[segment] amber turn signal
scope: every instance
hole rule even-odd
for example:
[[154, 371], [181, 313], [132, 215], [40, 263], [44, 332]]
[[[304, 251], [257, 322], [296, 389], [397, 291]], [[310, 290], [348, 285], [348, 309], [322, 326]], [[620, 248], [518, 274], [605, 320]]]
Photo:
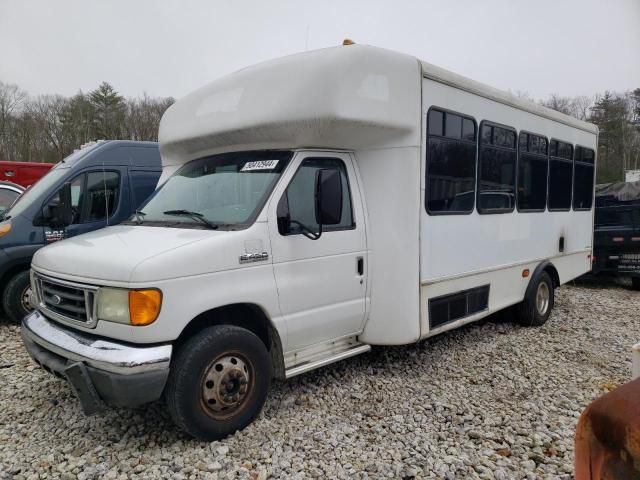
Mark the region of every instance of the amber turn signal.
[[0, 226], [0, 237], [1, 237], [7, 234], [11, 229], [11, 223], [9, 222], [6, 223]]
[[522, 272], [522, 276], [523, 278], [527, 278], [529, 276], [530, 272], [530, 270], [528, 269], [524, 269]]
[[151, 289], [146, 290], [133, 290], [129, 291], [129, 304], [130, 324], [136, 326], [143, 326], [148, 325], [156, 320], [160, 312], [162, 297], [160, 290]]

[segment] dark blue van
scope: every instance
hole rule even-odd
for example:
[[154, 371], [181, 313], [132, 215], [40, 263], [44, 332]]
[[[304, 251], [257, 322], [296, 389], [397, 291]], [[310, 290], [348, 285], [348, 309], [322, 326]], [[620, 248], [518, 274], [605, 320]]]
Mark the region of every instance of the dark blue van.
[[[119, 223], [129, 218], [155, 189], [161, 173], [161, 161], [157, 142], [117, 141], [103, 141], [75, 152], [63, 160], [21, 196], [0, 218], [0, 289], [4, 312], [11, 320], [20, 321], [31, 309], [31, 293], [29, 271], [31, 260], [36, 250], [52, 242]], [[59, 212], [64, 201], [70, 203], [69, 218], [61, 219]]]

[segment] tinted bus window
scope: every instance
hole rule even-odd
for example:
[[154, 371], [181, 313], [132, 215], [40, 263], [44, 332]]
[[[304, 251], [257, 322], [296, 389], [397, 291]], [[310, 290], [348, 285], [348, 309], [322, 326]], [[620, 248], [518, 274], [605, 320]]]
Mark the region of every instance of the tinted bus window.
[[475, 120], [469, 117], [436, 109], [430, 109], [428, 116], [427, 124], [426, 193], [426, 208], [428, 212], [433, 214], [456, 213], [470, 213], [474, 208], [476, 164], [476, 144], [477, 132]]
[[549, 210], [569, 210], [571, 206], [573, 171], [573, 146], [567, 143], [556, 140], [552, 140], [550, 144], [549, 175], [549, 193], [548, 204]]
[[519, 211], [542, 211], [546, 208], [547, 190], [548, 166], [548, 142], [546, 138], [537, 135], [526, 133], [520, 133], [519, 140], [519, 154], [518, 169], [517, 192], [517, 203]]
[[591, 209], [593, 202], [593, 194], [595, 162], [595, 154], [593, 150], [578, 146], [576, 146], [575, 153], [575, 160], [573, 186], [573, 206], [574, 210], [587, 210]]
[[504, 213], [512, 211], [515, 205], [515, 174], [517, 153], [516, 148], [516, 133], [514, 129], [483, 122], [481, 126], [481, 135], [479, 165], [478, 192], [478, 212], [483, 213]]

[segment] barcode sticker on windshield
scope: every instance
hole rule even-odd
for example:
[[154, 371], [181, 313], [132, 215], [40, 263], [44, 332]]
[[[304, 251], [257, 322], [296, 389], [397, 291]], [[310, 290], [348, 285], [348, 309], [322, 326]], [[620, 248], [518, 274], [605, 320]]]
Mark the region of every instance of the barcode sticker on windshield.
[[262, 160], [260, 161], [252, 161], [245, 164], [241, 170], [242, 172], [260, 170], [273, 170], [278, 164], [279, 160]]

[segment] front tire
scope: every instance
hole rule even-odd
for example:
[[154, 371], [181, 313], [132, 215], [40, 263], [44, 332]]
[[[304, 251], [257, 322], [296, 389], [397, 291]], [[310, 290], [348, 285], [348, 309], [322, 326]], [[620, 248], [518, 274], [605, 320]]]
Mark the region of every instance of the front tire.
[[635, 277], [631, 277], [631, 288], [634, 290], [639, 290], [640, 292], [640, 277], [634, 276]]
[[34, 310], [30, 303], [31, 290], [30, 279], [30, 272], [27, 270], [15, 274], [9, 281], [6, 286], [3, 296], [3, 308], [9, 319], [16, 323], [20, 323], [24, 317]]
[[176, 425], [195, 438], [206, 441], [219, 440], [247, 426], [259, 413], [266, 399], [271, 379], [271, 360], [264, 343], [252, 332], [236, 326], [222, 325], [207, 328], [185, 342], [178, 351], [172, 364], [165, 394], [169, 412]]
[[550, 315], [554, 305], [554, 289], [553, 282], [548, 273], [542, 272], [533, 288], [525, 298], [518, 306], [516, 318], [519, 323], [525, 326], [541, 326], [546, 323]]

